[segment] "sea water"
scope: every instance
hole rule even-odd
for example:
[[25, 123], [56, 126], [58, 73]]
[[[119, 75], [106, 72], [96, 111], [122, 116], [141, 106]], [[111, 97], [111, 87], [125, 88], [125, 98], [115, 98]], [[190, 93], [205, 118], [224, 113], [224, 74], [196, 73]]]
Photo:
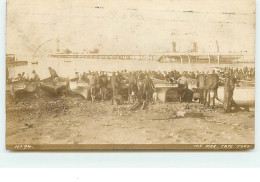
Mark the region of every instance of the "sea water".
[[125, 70], [131, 71], [140, 70], [166, 71], [176, 70], [180, 72], [185, 71], [207, 71], [216, 67], [223, 67], [242, 68], [246, 66], [249, 67], [254, 67], [254, 63], [245, 63], [223, 64], [217, 64], [199, 63], [195, 64], [167, 63], [161, 63], [155, 60], [115, 60], [111, 59], [107, 60], [101, 59], [62, 58], [61, 58], [57, 58], [45, 57], [47, 58], [36, 59], [33, 61], [38, 61], [38, 64], [32, 64], [29, 60], [28, 65], [8, 67], [9, 73], [9, 78], [13, 78], [17, 77], [17, 74], [24, 72], [30, 76], [31, 78], [33, 69], [40, 76], [41, 80], [50, 76], [48, 69], [48, 67], [52, 67], [56, 71], [59, 76], [73, 78], [76, 71], [80, 73], [91, 71], [105, 71], [109, 72]]

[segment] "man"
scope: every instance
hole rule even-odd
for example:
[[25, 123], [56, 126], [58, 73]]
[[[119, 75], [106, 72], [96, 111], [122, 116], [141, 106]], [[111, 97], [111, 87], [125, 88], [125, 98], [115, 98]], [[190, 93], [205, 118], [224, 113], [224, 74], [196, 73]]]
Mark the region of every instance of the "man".
[[95, 100], [96, 92], [96, 82], [97, 84], [95, 74], [93, 71], [89, 77], [89, 81], [91, 89], [91, 98], [93, 102]]
[[115, 73], [114, 71], [110, 79], [113, 92], [113, 97], [117, 96], [118, 92], [119, 83], [118, 78], [115, 74]]
[[210, 105], [210, 93], [213, 92], [213, 101], [212, 108], [216, 107], [215, 106], [215, 101], [216, 97], [218, 100], [217, 92], [219, 84], [219, 78], [217, 74], [216, 75], [215, 70], [212, 70], [206, 75], [205, 80], [205, 84], [204, 88], [205, 86], [204, 95], [204, 106], [205, 104], [208, 108]]
[[178, 90], [180, 97], [180, 102], [182, 102], [186, 95], [186, 89], [188, 89], [188, 82], [185, 72], [183, 72], [182, 75], [178, 80]]
[[146, 99], [147, 105], [152, 97], [153, 92], [155, 89], [155, 87], [152, 80], [148, 74], [146, 74], [145, 79], [143, 81], [142, 88], [143, 92], [143, 96], [145, 93]]
[[23, 81], [22, 74], [20, 73], [19, 72], [16, 79], [15, 77], [15, 81], [20, 81], [18, 82]]
[[233, 106], [237, 109], [239, 109], [239, 108], [233, 99], [233, 95], [235, 87], [236, 82], [236, 78], [234, 76], [231, 71], [226, 71], [225, 74], [225, 79], [224, 96], [224, 101], [223, 105], [224, 109], [224, 113], [225, 111], [226, 113], [231, 111], [231, 107]]
[[25, 76], [25, 72], [21, 72], [23, 73], [20, 75], [20, 81], [25, 81], [26, 80]]
[[[33, 76], [30, 80], [35, 83], [36, 83], [37, 87], [36, 89], [38, 92], [40, 85], [40, 78], [34, 69], [32, 72]], [[37, 99], [39, 97], [37, 93], [35, 92], [34, 94]]]
[[134, 73], [130, 72], [128, 79], [129, 83], [128, 96], [128, 101], [132, 102], [136, 99], [134, 97], [136, 96], [137, 90], [138, 89], [137, 86], [137, 81], [136, 77]]
[[105, 101], [107, 96], [107, 87], [108, 79], [106, 75], [105, 75], [103, 71], [102, 71], [100, 76], [99, 79], [100, 80], [99, 83], [100, 83], [101, 95], [102, 101]]
[[31, 80], [32, 81], [37, 82], [35, 83], [39, 83], [40, 82], [40, 78], [34, 69], [32, 72], [33, 76]]
[[58, 76], [56, 71], [50, 67], [48, 68], [51, 75], [52, 80], [54, 81], [58, 81]]
[[75, 72], [75, 78], [72, 80], [75, 80], [77, 83], [80, 77], [79, 72]]
[[205, 81], [205, 77], [204, 73], [199, 73], [197, 77], [197, 86], [199, 93], [200, 97], [199, 101], [202, 105], [204, 102], [204, 93]]

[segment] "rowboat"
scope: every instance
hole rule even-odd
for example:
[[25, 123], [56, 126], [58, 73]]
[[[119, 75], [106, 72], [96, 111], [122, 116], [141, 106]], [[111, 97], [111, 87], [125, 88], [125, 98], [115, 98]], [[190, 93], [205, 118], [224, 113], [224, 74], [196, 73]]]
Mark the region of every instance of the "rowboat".
[[53, 81], [52, 78], [48, 78], [44, 80], [41, 81], [40, 88], [45, 91], [51, 94], [57, 95], [63, 92], [68, 89], [69, 83], [67, 78], [61, 78], [59, 77], [57, 81]]
[[90, 87], [89, 83], [81, 83], [70, 81], [69, 83], [69, 87], [72, 92], [82, 95], [84, 98], [89, 99], [90, 97]]
[[9, 90], [11, 95], [12, 95], [15, 99], [17, 95], [25, 94], [30, 93], [32, 93], [36, 91], [38, 86], [38, 84], [33, 82], [12, 82], [14, 83], [10, 83], [10, 85], [9, 85], [7, 90]]
[[[255, 87], [244, 87], [240, 86], [242, 87], [236, 87], [235, 90], [234, 88], [233, 99], [238, 106], [253, 107], [255, 106]], [[219, 87], [218, 90], [218, 95], [219, 101], [223, 103], [224, 101], [224, 87]]]

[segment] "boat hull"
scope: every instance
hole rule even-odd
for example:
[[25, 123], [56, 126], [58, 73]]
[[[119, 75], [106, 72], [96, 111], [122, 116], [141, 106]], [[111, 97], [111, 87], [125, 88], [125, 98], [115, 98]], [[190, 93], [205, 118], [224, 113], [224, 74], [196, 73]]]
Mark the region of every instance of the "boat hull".
[[53, 94], [57, 95], [67, 90], [69, 85], [69, 83], [66, 79], [60, 78], [59, 79], [59, 80], [55, 82], [51, 81], [51, 79], [49, 78], [41, 82], [40, 87], [43, 90], [51, 94]]
[[[240, 106], [255, 107], [255, 87], [236, 87], [233, 94], [233, 98], [236, 104]], [[219, 100], [223, 103], [224, 99], [224, 87], [219, 87], [218, 90], [218, 96]]]
[[73, 82], [69, 82], [69, 87], [72, 92], [82, 95], [85, 99], [89, 99], [90, 97], [90, 88], [91, 88], [89, 84], [87, 83], [81, 83]]
[[17, 82], [16, 83], [12, 83], [9, 85], [9, 89], [7, 89], [11, 92], [10, 93], [14, 98], [18, 95], [30, 93], [34, 93], [37, 89], [38, 85], [37, 83], [33, 83], [19, 82], [21, 83]]

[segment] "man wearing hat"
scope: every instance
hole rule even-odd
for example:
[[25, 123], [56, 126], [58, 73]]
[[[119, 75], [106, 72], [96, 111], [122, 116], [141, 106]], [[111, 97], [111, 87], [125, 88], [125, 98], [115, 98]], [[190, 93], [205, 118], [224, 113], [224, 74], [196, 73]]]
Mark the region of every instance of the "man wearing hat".
[[113, 93], [113, 97], [117, 96], [118, 92], [119, 84], [120, 83], [118, 78], [115, 73], [114, 71], [111, 77], [110, 76], [110, 80], [112, 87]]
[[182, 103], [183, 99], [185, 99], [186, 95], [186, 92], [188, 88], [188, 81], [186, 75], [185, 71], [184, 73], [183, 71], [182, 75], [178, 80], [178, 91], [180, 96], [180, 100]]
[[214, 69], [210, 71], [206, 76], [205, 82], [204, 101], [204, 106], [205, 104], [208, 108], [210, 105], [210, 101], [211, 97], [210, 96], [210, 92], [213, 92], [213, 101], [212, 105], [213, 109], [215, 105], [215, 101], [216, 97], [218, 99], [217, 93], [219, 82], [219, 78], [217, 74], [215, 74], [215, 70]]
[[40, 82], [40, 78], [34, 69], [32, 72], [33, 76], [31, 80], [35, 82]]
[[235, 87], [236, 80], [234, 76], [231, 71], [226, 71], [225, 74], [225, 78], [224, 95], [224, 101], [223, 105], [224, 109], [225, 112], [229, 112], [231, 111], [231, 107], [234, 106], [238, 109], [239, 109], [239, 108], [233, 99], [233, 94]]
[[52, 81], [57, 81], [58, 80], [58, 76], [56, 71], [50, 67], [48, 68], [51, 75], [51, 78], [54, 80]]

